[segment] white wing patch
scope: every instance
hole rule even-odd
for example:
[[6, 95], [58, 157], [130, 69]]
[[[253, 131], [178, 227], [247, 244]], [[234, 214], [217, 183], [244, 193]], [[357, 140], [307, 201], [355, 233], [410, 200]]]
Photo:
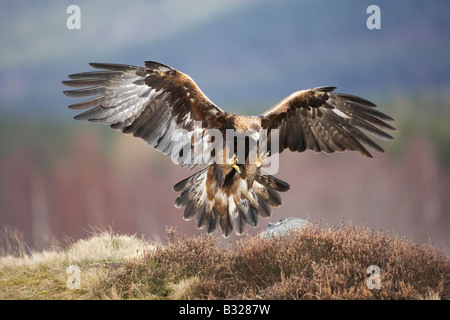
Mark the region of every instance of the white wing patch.
[[158, 69], [158, 70], [163, 72], [167, 72], [171, 71], [171, 69], [167, 67], [163, 66], [160, 66]]
[[351, 117], [346, 114], [338, 109], [337, 108], [333, 108], [332, 111], [339, 116], [346, 119], [351, 119]]

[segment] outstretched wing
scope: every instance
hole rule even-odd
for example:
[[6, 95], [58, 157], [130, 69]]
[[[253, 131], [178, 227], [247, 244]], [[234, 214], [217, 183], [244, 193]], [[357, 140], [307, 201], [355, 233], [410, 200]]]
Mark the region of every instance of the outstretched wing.
[[186, 143], [190, 143], [189, 152], [193, 146], [194, 134], [198, 133], [201, 138], [205, 129], [219, 128], [226, 113], [211, 102], [190, 77], [183, 73], [165, 65], [156, 62], [146, 61], [144, 67], [117, 64], [95, 63], [90, 63], [91, 66], [102, 70], [69, 75], [70, 80], [61, 82], [66, 86], [82, 88], [63, 92], [68, 96], [77, 98], [93, 97], [89, 99], [69, 106], [73, 110], [88, 110], [76, 116], [75, 119], [104, 123], [117, 130], [142, 138], [151, 146], [169, 156], [176, 157], [180, 165], [194, 167], [192, 154], [182, 154]]
[[261, 115], [261, 125], [263, 129], [268, 129], [269, 144], [271, 140], [270, 130], [279, 129], [279, 153], [288, 148], [292, 151], [300, 151], [311, 150], [318, 152], [332, 153], [336, 151], [353, 150], [367, 157], [372, 157], [365, 147], [367, 147], [384, 153], [383, 149], [363, 132], [359, 128], [382, 139], [394, 139], [382, 129], [395, 130], [395, 128], [385, 122], [394, 119], [375, 109], [376, 105], [362, 98], [347, 94], [337, 93], [332, 92], [336, 87], [321, 87], [317, 88], [299, 91], [290, 95], [272, 108]]

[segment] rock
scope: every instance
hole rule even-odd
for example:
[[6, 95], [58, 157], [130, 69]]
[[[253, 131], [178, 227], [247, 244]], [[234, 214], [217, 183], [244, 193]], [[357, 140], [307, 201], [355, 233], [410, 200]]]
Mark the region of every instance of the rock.
[[290, 231], [295, 231], [301, 229], [305, 227], [309, 224], [308, 221], [300, 218], [291, 217], [284, 219], [278, 220], [277, 222], [268, 224], [268, 228], [260, 233], [260, 238], [269, 238], [282, 235]]

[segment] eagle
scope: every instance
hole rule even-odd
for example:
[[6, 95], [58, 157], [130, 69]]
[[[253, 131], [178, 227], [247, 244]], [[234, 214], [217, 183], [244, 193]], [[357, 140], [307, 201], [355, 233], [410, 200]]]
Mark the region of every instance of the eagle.
[[[72, 110], [85, 110], [74, 119], [102, 123], [122, 132], [142, 139], [157, 150], [171, 157], [179, 166], [191, 168], [202, 167], [199, 171], [176, 184], [173, 189], [180, 193], [175, 202], [177, 208], [184, 208], [184, 220], [195, 219], [195, 226], [210, 235], [220, 225], [222, 236], [227, 237], [233, 232], [240, 236], [244, 231], [246, 225], [257, 226], [259, 217], [266, 218], [271, 217], [272, 207], [278, 207], [283, 203], [279, 192], [287, 192], [290, 188], [289, 184], [263, 171], [266, 160], [286, 150], [302, 152], [308, 150], [330, 154], [347, 150], [355, 151], [366, 157], [372, 157], [368, 149], [384, 152], [382, 148], [369, 137], [367, 133], [385, 140], [394, 139], [384, 130], [397, 130], [388, 123], [394, 119], [377, 110], [375, 104], [358, 96], [335, 92], [336, 87], [318, 87], [293, 93], [259, 116], [241, 116], [224, 111], [213, 103], [201, 90], [190, 76], [164, 64], [147, 60], [143, 66], [103, 63], [90, 63], [90, 66], [98, 70], [72, 74], [62, 84], [76, 89], [64, 91], [67, 96], [88, 99], [68, 106]], [[233, 139], [219, 137], [231, 132]], [[236, 152], [242, 146], [244, 151]], [[237, 139], [243, 135], [244, 139]]]

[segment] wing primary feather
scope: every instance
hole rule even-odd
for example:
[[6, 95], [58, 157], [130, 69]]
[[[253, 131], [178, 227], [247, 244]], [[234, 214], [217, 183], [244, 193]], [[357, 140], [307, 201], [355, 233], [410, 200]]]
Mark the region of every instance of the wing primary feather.
[[81, 97], [86, 97], [99, 95], [104, 93], [105, 89], [104, 87], [91, 87], [93, 88], [89, 88], [73, 90], [63, 91], [64, 94], [70, 97], [78, 98]]
[[172, 68], [168, 66], [158, 62], [152, 61], [145, 61], [144, 63], [146, 68], [152, 69], [156, 69], [161, 70], [161, 68], [167, 68], [167, 72], [169, 70], [173, 70]]
[[346, 138], [346, 145], [348, 150], [351, 150], [359, 152], [362, 156], [364, 156], [368, 158], [373, 158], [373, 157], [369, 151], [359, 142], [357, 138], [353, 136], [352, 132], [350, 132], [348, 128], [344, 128], [349, 134]]
[[379, 119], [387, 121], [393, 121], [395, 120], [391, 117], [372, 107], [365, 106], [357, 103], [351, 102], [347, 102], [351, 107], [355, 108], [356, 115], [357, 114], [361, 114], [361, 113], [370, 115]]
[[68, 76], [69, 78], [74, 80], [78, 80], [99, 79], [108, 79], [122, 75], [122, 72], [108, 71], [91, 71], [87, 72], [77, 73], [69, 75]]
[[100, 63], [92, 62], [88, 64], [94, 68], [115, 71], [126, 71], [134, 69], [139, 69], [139, 67], [130, 65], [119, 64], [107, 63]]
[[70, 105], [67, 107], [73, 110], [83, 110], [97, 107], [97, 106], [101, 105], [104, 98], [103, 96], [99, 96], [94, 98]]
[[382, 128], [389, 130], [396, 131], [396, 129], [390, 125], [379, 119], [372, 116], [368, 114], [358, 113], [358, 117], [362, 120], [363, 120], [367, 123], [368, 122]]
[[105, 118], [92, 118], [91, 116], [96, 114], [97, 112], [103, 110], [101, 109], [105, 109], [101, 106], [99, 106], [94, 108], [93, 108], [75, 116], [74, 117], [75, 120], [87, 120], [95, 122], [100, 122]]
[[322, 87], [317, 87], [311, 90], [326, 92], [331, 92], [338, 88], [337, 87], [331, 86], [326, 86]]
[[376, 143], [366, 135], [355, 127], [350, 127], [352, 128], [347, 128], [348, 132], [357, 140], [367, 146], [379, 152], [383, 153], [384, 149], [382, 148]]
[[339, 93], [333, 93], [338, 97], [340, 97], [344, 99], [362, 104], [368, 106], [372, 107], [376, 107], [376, 104], [368, 100], [355, 95]]
[[355, 119], [354, 122], [355, 125], [369, 132], [375, 136], [381, 139], [388, 140], [393, 140], [394, 138], [390, 135], [378, 128], [374, 126], [367, 122], [360, 119]]
[[88, 79], [70, 80], [62, 81], [62, 85], [63, 84], [70, 87], [88, 87], [103, 86], [108, 83], [108, 79], [102, 78], [94, 79]]

